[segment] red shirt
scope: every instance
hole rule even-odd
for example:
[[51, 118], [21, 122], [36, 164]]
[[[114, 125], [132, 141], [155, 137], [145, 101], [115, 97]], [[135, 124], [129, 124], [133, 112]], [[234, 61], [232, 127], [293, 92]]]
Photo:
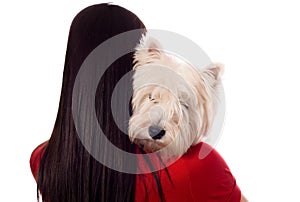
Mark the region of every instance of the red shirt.
[[[186, 154], [185, 154], [178, 160], [167, 168], [171, 177], [172, 183], [170, 181], [167, 174], [164, 170], [159, 171], [158, 175], [161, 183], [164, 196], [167, 202], [193, 202], [215, 202], [219, 201], [240, 202], [241, 196], [241, 192], [236, 182], [227, 165], [221, 156], [212, 147], [205, 143], [199, 143], [199, 144], [190, 148]], [[141, 202], [145, 201], [145, 197], [147, 196], [149, 201], [159, 201], [159, 196], [153, 174], [149, 174], [137, 175], [136, 182], [136, 186], [135, 201]], [[47, 143], [47, 142], [38, 146], [33, 152], [30, 159], [30, 164], [32, 173], [36, 180], [40, 161]], [[204, 158], [199, 158], [199, 154], [203, 154], [204, 152], [209, 154]]]

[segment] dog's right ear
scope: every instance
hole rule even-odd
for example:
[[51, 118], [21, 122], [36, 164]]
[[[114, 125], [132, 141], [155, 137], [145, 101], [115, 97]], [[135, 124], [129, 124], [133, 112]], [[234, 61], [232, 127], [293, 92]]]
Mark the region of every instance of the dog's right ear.
[[152, 63], [152, 62], [161, 58], [161, 51], [162, 47], [158, 41], [154, 38], [150, 36], [147, 33], [143, 35], [139, 43], [135, 49], [134, 58], [134, 69], [138, 68], [138, 67], [143, 65]]
[[159, 51], [162, 47], [160, 43], [159, 44], [158, 40], [146, 33], [147, 34], [144, 34], [140, 40], [139, 44], [137, 45], [136, 50], [137, 51], [144, 49], [148, 50], [148, 52]]

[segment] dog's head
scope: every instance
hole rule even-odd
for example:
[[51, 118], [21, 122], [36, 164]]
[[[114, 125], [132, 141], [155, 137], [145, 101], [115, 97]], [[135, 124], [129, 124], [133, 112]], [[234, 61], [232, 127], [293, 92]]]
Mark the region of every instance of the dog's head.
[[162, 50], [159, 43], [154, 39], [145, 35], [136, 49], [134, 56], [134, 67], [133, 86], [132, 109], [133, 113], [129, 122], [129, 138], [147, 152], [160, 152], [162, 156], [166, 158], [180, 157], [190, 146], [199, 142], [201, 138], [206, 135], [213, 119], [216, 96], [215, 90], [219, 82], [223, 67], [218, 64], [213, 64], [207, 68], [201, 71], [184, 61], [174, 57]]

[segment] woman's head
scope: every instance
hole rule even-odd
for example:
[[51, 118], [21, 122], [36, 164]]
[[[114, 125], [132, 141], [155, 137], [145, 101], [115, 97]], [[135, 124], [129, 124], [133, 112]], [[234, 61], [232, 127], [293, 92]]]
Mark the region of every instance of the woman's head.
[[[132, 37], [131, 41], [137, 41], [132, 46], [132, 51], [139, 41], [146, 28], [137, 16], [124, 8], [115, 5], [105, 4], [98, 4], [86, 8], [77, 14], [73, 21], [70, 29], [66, 54], [61, 94], [58, 112], [53, 131], [44, 155], [42, 159], [38, 177], [38, 188], [41, 192], [43, 201], [131, 201], [134, 199], [135, 175], [121, 173], [110, 169], [104, 166], [97, 161], [86, 151], [77, 134], [72, 115], [72, 94], [75, 80], [81, 66], [88, 55], [99, 45], [110, 38], [121, 33], [135, 29], [141, 29], [140, 34]], [[111, 96], [115, 86], [122, 76], [132, 69], [133, 57], [133, 53], [128, 53], [117, 60], [109, 66], [100, 80], [97, 89], [95, 97], [95, 109], [98, 121], [104, 133], [111, 142], [122, 149], [131, 152], [135, 152], [135, 146], [130, 143], [127, 135], [120, 131], [114, 122], [110, 108], [111, 104]], [[118, 159], [120, 165], [125, 163], [126, 159]], [[124, 107], [128, 107], [128, 103], [124, 103]], [[106, 50], [113, 54], [113, 50]], [[80, 99], [80, 97], [74, 99]]]

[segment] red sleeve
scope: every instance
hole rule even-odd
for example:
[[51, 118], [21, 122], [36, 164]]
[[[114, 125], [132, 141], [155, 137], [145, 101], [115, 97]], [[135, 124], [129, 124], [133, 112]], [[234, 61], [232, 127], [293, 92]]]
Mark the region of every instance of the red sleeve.
[[[173, 164], [168, 167], [168, 172], [171, 178], [171, 183], [168, 176], [164, 170], [158, 172], [158, 173], [166, 201], [177, 202], [240, 202], [241, 197], [241, 193], [231, 172], [224, 160], [212, 147], [204, 143], [199, 143], [189, 149], [187, 153], [185, 154]], [[135, 201], [140, 202], [145, 201], [145, 198], [148, 198], [148, 201], [159, 201], [159, 195], [157, 189], [157, 185], [152, 174], [145, 174], [143, 175], [137, 175]]]
[[48, 142], [49, 141], [47, 141], [43, 143], [38, 146], [32, 153], [30, 159], [30, 163], [31, 171], [36, 181], [37, 181], [39, 167], [40, 165], [40, 161], [43, 155], [45, 149]]
[[241, 196], [241, 192], [239, 188], [236, 183], [236, 181], [226, 163], [216, 150], [207, 144], [203, 143], [199, 146], [197, 146], [185, 155], [186, 164], [189, 171], [189, 176], [191, 180], [191, 186], [193, 190], [193, 194], [195, 199], [201, 201], [209, 201], [211, 202], [216, 201], [221, 201], [240, 202]]

